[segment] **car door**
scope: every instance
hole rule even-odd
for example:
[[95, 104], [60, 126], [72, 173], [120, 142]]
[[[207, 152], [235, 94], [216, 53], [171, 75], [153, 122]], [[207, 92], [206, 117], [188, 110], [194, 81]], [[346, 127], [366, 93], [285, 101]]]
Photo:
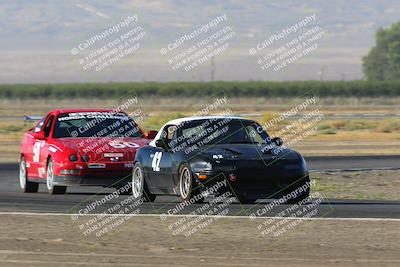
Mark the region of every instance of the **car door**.
[[[155, 147], [150, 148], [149, 154], [151, 161], [151, 165], [148, 169], [148, 176], [151, 177], [149, 182], [151, 187], [160, 193], [171, 193], [174, 186], [172, 174], [173, 159], [173, 152], [168, 148]], [[168, 125], [163, 128], [161, 136], [167, 138], [163, 139], [165, 143], [169, 143], [175, 138], [176, 132], [176, 125]], [[175, 131], [171, 131], [171, 127], [175, 127]]]
[[40, 140], [36, 139], [35, 135], [41, 131], [43, 130], [44, 125], [48, 118], [48, 115], [47, 115], [43, 117], [31, 131], [27, 136], [27, 147], [28, 147], [26, 156], [25, 158], [28, 169], [28, 173], [29, 177], [34, 178], [40, 177], [39, 176], [39, 167], [40, 167], [39, 163], [40, 151], [41, 147], [43, 144], [43, 140]]
[[41, 130], [44, 134], [45, 140], [39, 140], [40, 144], [40, 145], [37, 150], [38, 156], [37, 154], [38, 160], [38, 170], [39, 178], [47, 179], [46, 178], [47, 164], [47, 160], [49, 153], [49, 140], [51, 131], [55, 120], [55, 116], [53, 115], [49, 115], [44, 125]]

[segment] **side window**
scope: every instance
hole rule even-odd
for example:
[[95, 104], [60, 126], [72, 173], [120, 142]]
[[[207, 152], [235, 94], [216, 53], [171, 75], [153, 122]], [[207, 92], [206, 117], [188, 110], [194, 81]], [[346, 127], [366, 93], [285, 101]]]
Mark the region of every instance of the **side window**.
[[161, 134], [161, 139], [165, 142], [171, 147], [172, 146], [174, 146], [173, 142], [171, 142], [175, 137], [176, 139], [177, 127], [178, 126], [172, 125], [168, 125], [164, 127]]
[[258, 133], [256, 129], [255, 129], [253, 125], [250, 125], [245, 127], [245, 132], [246, 139], [249, 138], [251, 142], [260, 143], [264, 143], [265, 141]]
[[54, 116], [51, 116], [47, 121], [47, 122], [44, 127], [43, 130], [46, 137], [50, 137], [49, 136], [51, 129], [54, 119]]
[[34, 128], [33, 131], [35, 133], [40, 132], [43, 127], [43, 125], [45, 122], [48, 116], [46, 116], [42, 118]]
[[175, 137], [177, 128], [175, 125], [171, 125], [170, 127], [169, 125], [167, 132], [168, 132], [167, 137], [167, 138], [170, 142]]

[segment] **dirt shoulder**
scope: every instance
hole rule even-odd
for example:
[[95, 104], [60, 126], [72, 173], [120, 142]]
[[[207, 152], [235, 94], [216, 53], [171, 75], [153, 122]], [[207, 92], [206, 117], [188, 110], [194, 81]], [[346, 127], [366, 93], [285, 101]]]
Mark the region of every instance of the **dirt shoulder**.
[[319, 192], [327, 198], [344, 199], [363, 199], [386, 200], [400, 200], [400, 194], [399, 190], [400, 186], [400, 171], [396, 170], [379, 170], [375, 171], [351, 172], [323, 173], [314, 173], [310, 174], [312, 181], [313, 179], [314, 185], [311, 191]]
[[257, 226], [263, 218], [252, 221], [246, 218], [241, 219], [235, 218], [219, 219], [188, 238], [184, 236], [172, 236], [167, 226], [179, 218], [167, 218], [164, 222], [157, 217], [133, 217], [111, 232], [96, 239], [85, 239], [74, 226], [69, 216], [47, 216], [1, 215], [0, 224], [0, 266], [72, 266], [214, 266], [386, 266], [400, 266], [399, 221], [304, 221], [280, 237], [264, 236], [257, 232]]

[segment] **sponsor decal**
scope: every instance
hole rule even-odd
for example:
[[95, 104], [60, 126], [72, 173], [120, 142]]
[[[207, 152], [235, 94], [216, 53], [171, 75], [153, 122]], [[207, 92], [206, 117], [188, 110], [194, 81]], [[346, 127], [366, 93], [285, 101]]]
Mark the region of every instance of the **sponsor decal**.
[[64, 121], [82, 119], [111, 119], [128, 120], [129, 118], [125, 113], [105, 112], [78, 112], [76, 113], [70, 113], [69, 112], [67, 116], [62, 116], [58, 118], [58, 121]]
[[123, 157], [124, 154], [122, 153], [104, 153], [104, 155], [103, 153], [104, 157], [111, 158], [119, 158]]

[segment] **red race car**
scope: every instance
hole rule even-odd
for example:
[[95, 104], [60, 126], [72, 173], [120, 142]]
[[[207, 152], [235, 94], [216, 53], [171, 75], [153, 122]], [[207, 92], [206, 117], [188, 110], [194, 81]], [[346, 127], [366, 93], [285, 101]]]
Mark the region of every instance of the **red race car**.
[[21, 144], [19, 176], [20, 186], [23, 192], [37, 192], [39, 183], [45, 183], [50, 194], [65, 194], [67, 186], [73, 185], [113, 187], [117, 188], [122, 187], [130, 183], [133, 161], [137, 150], [151, 141], [156, 135], [157, 131], [150, 131], [145, 135], [132, 118], [125, 113], [104, 109], [72, 109], [70, 110], [52, 110], [39, 120], [36, 126], [25, 133]]

